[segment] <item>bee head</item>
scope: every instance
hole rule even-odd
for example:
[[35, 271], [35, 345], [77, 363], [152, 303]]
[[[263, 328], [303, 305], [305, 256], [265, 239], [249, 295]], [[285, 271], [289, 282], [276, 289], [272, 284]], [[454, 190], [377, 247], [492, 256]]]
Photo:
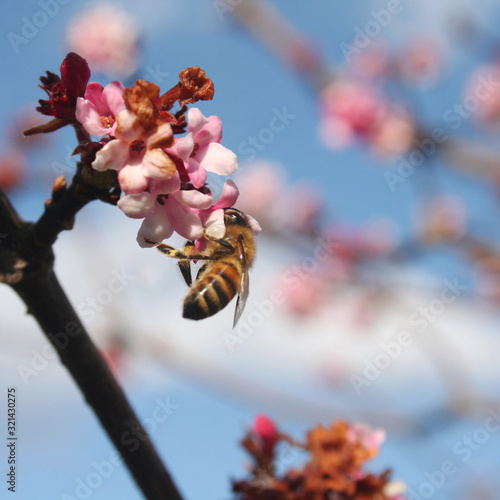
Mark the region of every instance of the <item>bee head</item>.
[[225, 208], [224, 211], [224, 221], [226, 226], [232, 226], [237, 225], [247, 227], [248, 225], [246, 218], [244, 213], [234, 208]]

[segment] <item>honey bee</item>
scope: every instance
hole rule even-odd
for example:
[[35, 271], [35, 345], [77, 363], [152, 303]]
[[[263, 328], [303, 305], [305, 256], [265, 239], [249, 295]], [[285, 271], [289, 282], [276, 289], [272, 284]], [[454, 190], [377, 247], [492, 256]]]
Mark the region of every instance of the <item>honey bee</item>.
[[[179, 259], [179, 268], [186, 283], [190, 288], [184, 301], [183, 312], [183, 318], [198, 320], [212, 316], [224, 308], [236, 294], [238, 295], [234, 317], [233, 328], [237, 323], [244, 309], [249, 292], [249, 269], [254, 259], [255, 251], [255, 244], [254, 235], [244, 213], [234, 208], [226, 208], [224, 212], [224, 221], [226, 228], [225, 237], [218, 239], [205, 235], [207, 242], [206, 249], [202, 252], [195, 252], [194, 242], [188, 241], [182, 249], [176, 249], [163, 243], [154, 242], [146, 239], [147, 243], [154, 244], [159, 251], [172, 258]], [[191, 264], [192, 260], [199, 260], [206, 261], [200, 269], [194, 282], [192, 281]]]

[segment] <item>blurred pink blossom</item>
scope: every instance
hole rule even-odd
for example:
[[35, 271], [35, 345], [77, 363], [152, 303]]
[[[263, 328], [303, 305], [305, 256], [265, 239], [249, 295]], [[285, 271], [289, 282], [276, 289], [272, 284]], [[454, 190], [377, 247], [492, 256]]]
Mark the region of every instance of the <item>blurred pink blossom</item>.
[[353, 145], [356, 140], [362, 140], [375, 152], [384, 156], [397, 156], [404, 153], [411, 147], [415, 134], [415, 125], [410, 115], [400, 107], [393, 106], [380, 95], [375, 88], [367, 84], [346, 80], [334, 82], [324, 89], [320, 96], [320, 103], [321, 121], [319, 127], [319, 134], [326, 147], [336, 149]]
[[287, 229], [305, 234], [311, 234], [317, 228], [318, 218], [324, 206], [323, 201], [316, 187], [299, 181], [296, 185], [287, 186], [283, 166], [278, 163], [261, 161], [247, 166], [238, 177], [238, 181], [241, 191], [237, 206], [241, 210], [255, 216], [267, 231], [273, 231]]
[[363, 228], [359, 228], [341, 224], [337, 224], [330, 227], [325, 231], [325, 241], [332, 241], [332, 254], [335, 259], [339, 259], [351, 263], [355, 263], [365, 258], [376, 257], [381, 255], [393, 249], [396, 242], [395, 233], [395, 229], [392, 223], [383, 219], [376, 219], [371, 221]]
[[414, 41], [399, 54], [395, 63], [395, 70], [400, 78], [407, 83], [419, 86], [429, 87], [436, 82], [442, 68], [443, 57], [441, 48], [437, 43], [427, 39], [419, 39]]
[[247, 166], [238, 174], [238, 183], [241, 192], [236, 207], [245, 212], [249, 212], [257, 218], [266, 230], [274, 223], [274, 204], [281, 194], [282, 187], [284, 183], [284, 167], [280, 164], [271, 162], [261, 161]]
[[320, 109], [322, 116], [320, 131], [322, 140], [328, 147], [337, 148], [351, 145], [357, 137], [369, 139], [380, 121], [384, 118], [387, 112], [386, 106], [380, 95], [370, 86], [352, 81], [339, 81], [334, 82], [324, 89], [320, 96]]
[[284, 306], [292, 315], [300, 317], [308, 316], [315, 313], [324, 306], [329, 295], [330, 284], [326, 276], [318, 273], [310, 274], [302, 273], [298, 275], [292, 275], [294, 279], [299, 280], [295, 286], [289, 283], [290, 276], [288, 270], [283, 277], [282, 287], [284, 295]]
[[102, 346], [99, 347], [105, 360], [115, 377], [119, 378], [124, 375], [129, 367], [128, 364], [128, 351], [129, 347], [125, 339], [120, 334], [112, 333], [107, 335]]
[[387, 159], [396, 158], [404, 154], [410, 150], [416, 137], [416, 125], [413, 118], [407, 111], [402, 108], [396, 108], [389, 112], [374, 131], [371, 142], [372, 150], [376, 155]]
[[477, 107], [473, 112], [473, 116], [480, 125], [487, 128], [491, 128], [496, 132], [500, 125], [500, 89], [498, 85], [488, 85], [488, 81], [498, 82], [500, 79], [500, 64], [492, 64], [490, 65], [484, 65], [476, 69], [470, 78], [465, 91], [465, 95], [477, 101]]
[[6, 190], [14, 189], [20, 186], [26, 178], [27, 170], [27, 160], [22, 150], [14, 149], [0, 156], [0, 187]]
[[275, 200], [278, 223], [287, 229], [304, 234], [314, 234], [317, 229], [319, 216], [324, 208], [324, 202], [318, 190], [313, 186], [303, 181], [291, 186], [283, 189], [282, 195]]
[[378, 452], [386, 437], [386, 432], [382, 429], [377, 429], [373, 430], [365, 424], [361, 423], [351, 424], [349, 429], [348, 438], [353, 442], [359, 440], [363, 446], [374, 453], [378, 453]]
[[113, 76], [129, 77], [137, 70], [138, 64], [140, 30], [134, 18], [115, 5], [109, 4], [101, 4], [92, 9], [79, 13], [68, 25], [66, 35], [66, 43], [70, 49], [85, 58], [93, 70]]
[[408, 500], [403, 494], [406, 492], [407, 488], [406, 484], [402, 481], [394, 480], [386, 484], [384, 488], [384, 494], [387, 496], [388, 500]]
[[379, 79], [388, 76], [390, 62], [390, 58], [386, 44], [374, 41], [367, 47], [362, 50], [357, 54], [353, 54], [351, 63], [348, 69], [355, 77], [361, 77], [371, 79]]

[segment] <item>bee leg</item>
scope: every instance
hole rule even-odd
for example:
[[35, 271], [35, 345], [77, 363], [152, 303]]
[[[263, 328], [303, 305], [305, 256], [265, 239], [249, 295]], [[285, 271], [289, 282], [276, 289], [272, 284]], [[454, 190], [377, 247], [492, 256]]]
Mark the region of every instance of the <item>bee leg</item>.
[[188, 258], [181, 251], [163, 243], [156, 243], [156, 248], [161, 252], [170, 257], [175, 258]]
[[146, 238], [145, 237], [145, 242], [153, 245], [161, 252], [168, 256], [173, 258], [184, 259], [189, 259], [189, 255], [181, 250], [176, 249], [169, 245], [163, 243], [155, 242]]
[[208, 255], [197, 253], [186, 253], [179, 249], [176, 249], [170, 246], [163, 243], [157, 243], [147, 240], [146, 242], [155, 244], [156, 248], [163, 253], [169, 257], [187, 261], [192, 260], [216, 260], [216, 258]]
[[215, 238], [205, 234], [205, 238], [209, 240], [213, 241], [223, 246], [227, 251], [227, 253], [231, 253], [234, 251], [234, 247], [228, 242], [226, 240], [222, 239]]
[[191, 271], [190, 260], [179, 260], [178, 265], [178, 266], [185, 281], [188, 287], [192, 285], [192, 278]]

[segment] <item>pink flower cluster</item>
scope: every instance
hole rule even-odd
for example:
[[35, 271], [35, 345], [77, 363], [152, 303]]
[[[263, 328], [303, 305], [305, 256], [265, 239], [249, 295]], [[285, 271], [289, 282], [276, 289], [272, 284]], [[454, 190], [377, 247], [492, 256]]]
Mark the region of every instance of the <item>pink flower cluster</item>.
[[334, 149], [352, 145], [356, 139], [361, 139], [378, 155], [386, 157], [393, 157], [403, 154], [410, 149], [416, 134], [415, 125], [411, 116], [405, 109], [392, 105], [380, 96], [376, 90], [369, 85], [349, 80], [339, 80], [332, 83], [323, 90], [320, 96], [320, 110], [322, 117], [319, 130], [320, 136], [325, 146]]
[[421, 38], [412, 41], [406, 46], [394, 52], [387, 44], [380, 41], [371, 44], [361, 51], [353, 55], [348, 68], [345, 68], [347, 72], [357, 78], [372, 80], [390, 80], [422, 89], [427, 88], [435, 84], [442, 72], [443, 58], [445, 50], [441, 44], [433, 40]]
[[[157, 96], [152, 98], [140, 96], [132, 105], [126, 106], [125, 91], [133, 93], [134, 89], [125, 89], [120, 82], [112, 82], [104, 88], [99, 83], [89, 83], [84, 97], [77, 100], [76, 118], [88, 133], [94, 136], [104, 136], [101, 140], [102, 147], [97, 153], [92, 166], [96, 171], [115, 170], [124, 196], [118, 202], [119, 207], [128, 217], [144, 219], [138, 234], [138, 244], [144, 247], [151, 246], [144, 240], [161, 241], [169, 237], [175, 232], [190, 240], [197, 240], [207, 234], [213, 237], [222, 238], [225, 232], [222, 209], [233, 206], [239, 194], [236, 185], [230, 180], [225, 182], [220, 199], [215, 203], [210, 191], [206, 186], [207, 172], [225, 176], [233, 173], [238, 167], [237, 157], [233, 152], [221, 145], [222, 125], [218, 116], [205, 117], [198, 108], [190, 108], [187, 114], [187, 133], [181, 137], [174, 137], [173, 125], [179, 125], [174, 116], [169, 113], [160, 113], [161, 103], [156, 107]], [[140, 94], [147, 86], [140, 80], [136, 91]]]
[[[322, 499], [331, 498], [359, 500], [363, 499], [404, 500], [403, 492], [407, 489], [403, 482], [390, 480], [390, 470], [378, 475], [365, 471], [365, 462], [378, 455], [380, 447], [385, 439], [385, 432], [381, 429], [373, 430], [365, 424], [353, 424], [343, 421], [334, 422], [328, 428], [318, 424], [306, 434], [305, 441], [301, 443], [279, 429], [268, 416], [261, 414], [256, 417], [253, 425], [241, 442], [242, 446], [253, 458], [249, 476], [241, 481], [233, 481], [233, 492], [238, 493], [237, 498], [260, 500], [278, 498], [294, 500], [303, 499]], [[302, 466], [295, 466], [283, 472], [278, 470], [279, 460], [277, 449], [282, 443], [301, 449], [304, 453], [304, 459]]]

